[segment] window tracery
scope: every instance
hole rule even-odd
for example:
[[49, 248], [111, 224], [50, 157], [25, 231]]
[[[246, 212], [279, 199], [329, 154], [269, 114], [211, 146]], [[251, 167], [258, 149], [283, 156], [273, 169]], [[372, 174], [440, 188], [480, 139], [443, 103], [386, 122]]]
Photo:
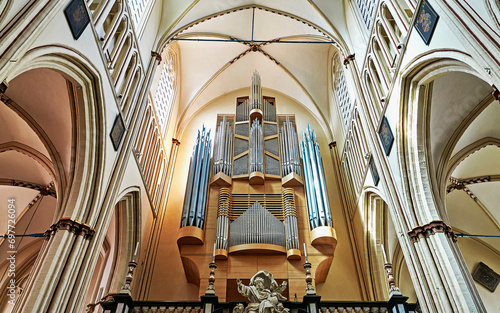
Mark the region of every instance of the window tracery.
[[370, 30], [371, 32], [372, 27], [378, 0], [356, 0], [356, 1], [364, 22], [369, 32]]
[[175, 81], [174, 58], [171, 53], [167, 53], [165, 59], [162, 65], [161, 73], [159, 82], [155, 97], [154, 104], [159, 126], [162, 133], [167, 131], [167, 127], [171, 111], [175, 96]]
[[150, 0], [128, 0], [129, 7], [130, 11], [130, 14], [134, 23], [134, 26], [138, 26], [141, 20], [143, 14]]

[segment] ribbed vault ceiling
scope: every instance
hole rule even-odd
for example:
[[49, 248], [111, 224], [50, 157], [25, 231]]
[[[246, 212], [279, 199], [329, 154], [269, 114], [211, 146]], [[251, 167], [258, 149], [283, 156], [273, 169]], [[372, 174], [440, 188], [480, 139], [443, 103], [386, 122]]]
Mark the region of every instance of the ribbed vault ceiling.
[[[176, 18], [164, 12], [175, 23], [164, 22], [165, 33], [158, 35], [169, 44], [177, 44], [180, 54], [180, 73], [181, 81], [179, 101], [179, 117], [177, 121], [177, 130], [181, 134], [189, 119], [205, 105], [222, 94], [231, 91], [249, 87], [251, 74], [256, 70], [260, 73], [263, 87], [275, 90], [294, 98], [307, 108], [318, 120], [323, 127], [326, 134], [331, 137], [331, 131], [328, 125], [330, 118], [327, 87], [331, 73], [331, 55], [340, 47], [346, 47], [341, 38], [345, 32], [345, 25], [342, 1], [215, 1], [201, 0], [182, 10], [180, 4], [173, 2], [179, 10]], [[285, 43], [277, 41], [292, 41], [295, 43]]]

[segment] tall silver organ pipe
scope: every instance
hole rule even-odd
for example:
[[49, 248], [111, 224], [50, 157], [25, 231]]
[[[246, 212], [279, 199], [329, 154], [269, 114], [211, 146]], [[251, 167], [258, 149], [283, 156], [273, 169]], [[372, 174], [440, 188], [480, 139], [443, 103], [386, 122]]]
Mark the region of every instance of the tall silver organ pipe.
[[284, 215], [285, 222], [286, 242], [286, 250], [294, 249], [299, 250], [298, 228], [297, 219], [297, 215], [295, 203], [295, 194], [293, 188], [284, 188], [282, 192], [282, 196]]
[[230, 224], [229, 233], [229, 246], [258, 243], [265, 244], [271, 244], [286, 247], [285, 236], [285, 227], [282, 221], [279, 220], [275, 217], [257, 201], [252, 204], [246, 211]]
[[261, 82], [260, 75], [255, 71], [251, 79], [251, 91], [250, 98], [251, 108], [254, 109], [258, 109], [262, 110], [262, 95]]
[[280, 132], [281, 163], [283, 177], [293, 172], [301, 176], [299, 149], [297, 134], [289, 117], [287, 115], [285, 123], [283, 122]]
[[257, 118], [252, 123], [250, 131], [250, 147], [249, 151], [250, 155], [250, 172], [264, 172], [263, 167], [264, 152], [263, 141], [263, 135], [262, 126]]
[[237, 106], [236, 111], [236, 122], [244, 121], [248, 121], [249, 119], [250, 111], [250, 107], [248, 99], [247, 100]]
[[182, 216], [181, 221], [181, 227], [188, 226], [194, 226], [203, 229], [204, 224], [207, 195], [209, 176], [209, 172], [211, 153], [211, 147], [210, 130], [207, 131], [203, 125], [201, 135], [199, 129], [196, 142], [191, 159], [185, 196]]
[[216, 242], [216, 249], [221, 249], [228, 250], [229, 221], [229, 216], [231, 208], [231, 193], [230, 189], [226, 187], [222, 187], [220, 190], [218, 202], [217, 219]]
[[216, 134], [214, 144], [214, 150], [213, 163], [212, 176], [220, 172], [224, 173], [226, 175], [230, 176], [232, 171], [232, 164], [233, 142], [233, 133], [231, 124], [224, 116], [222, 121], [219, 123]]
[[326, 226], [333, 227], [333, 226], [325, 180], [323, 167], [318, 144], [314, 130], [312, 132], [309, 125], [308, 126], [306, 132], [303, 132], [303, 138], [301, 142], [301, 154], [304, 166], [304, 177], [306, 188], [308, 210], [311, 229], [321, 226]]
[[275, 106], [271, 103], [265, 100], [263, 100], [263, 110], [264, 120], [267, 121], [276, 122], [276, 110]]

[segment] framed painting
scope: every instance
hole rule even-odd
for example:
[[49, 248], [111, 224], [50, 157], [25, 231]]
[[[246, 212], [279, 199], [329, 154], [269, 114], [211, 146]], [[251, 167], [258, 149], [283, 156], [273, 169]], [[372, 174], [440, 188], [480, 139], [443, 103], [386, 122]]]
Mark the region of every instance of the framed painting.
[[492, 292], [494, 292], [500, 281], [500, 275], [494, 271], [482, 262], [479, 262], [479, 263], [476, 267], [472, 275], [475, 281], [477, 282]]
[[384, 116], [378, 133], [383, 146], [385, 152], [387, 156], [389, 155], [394, 141], [394, 137], [391, 129], [388, 122], [387, 118]]
[[114, 149], [117, 151], [121, 141], [125, 132], [125, 129], [123, 121], [119, 113], [116, 117], [112, 127], [110, 135]]
[[377, 186], [379, 182], [380, 178], [375, 164], [374, 162], [373, 155], [370, 159], [369, 166], [370, 170], [374, 183], [375, 186]]
[[439, 16], [429, 4], [426, 0], [423, 0], [420, 6], [417, 14], [417, 18], [414, 26], [417, 31], [427, 46], [429, 44], [431, 39], [437, 23]]
[[67, 19], [73, 36], [76, 41], [81, 35], [90, 21], [90, 18], [86, 9], [85, 4], [82, 0], [73, 0], [69, 4], [64, 11], [65, 15]]

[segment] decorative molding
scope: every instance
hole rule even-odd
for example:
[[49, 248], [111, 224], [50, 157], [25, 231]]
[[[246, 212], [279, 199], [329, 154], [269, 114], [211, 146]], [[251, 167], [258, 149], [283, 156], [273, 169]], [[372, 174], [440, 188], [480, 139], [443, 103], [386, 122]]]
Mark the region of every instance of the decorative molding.
[[52, 236], [59, 230], [66, 230], [72, 232], [78, 236], [80, 235], [84, 236], [84, 239], [91, 239], [95, 233], [95, 230], [88, 225], [78, 221], [76, 221], [70, 218], [61, 218], [58, 222], [50, 226], [49, 230], [46, 231], [45, 234], [46, 239], [48, 239]]
[[6, 91], [8, 87], [8, 83], [6, 81], [2, 81], [4, 82], [0, 83], [0, 94], [4, 94]]
[[455, 242], [456, 242], [457, 237], [453, 231], [452, 228], [442, 221], [434, 221], [422, 226], [417, 226], [407, 233], [411, 239], [415, 243], [421, 238], [427, 238], [431, 235], [438, 233], [445, 233], [449, 237]]
[[158, 65], [160, 65], [162, 60], [162, 58], [161, 54], [155, 51], [151, 51], [151, 56], [156, 58], [158, 61]]
[[21, 180], [9, 179], [0, 178], [0, 185], [11, 186], [26, 188], [32, 189], [38, 191], [44, 195], [48, 195], [57, 198], [57, 195], [52, 182], [50, 185], [44, 185], [26, 181]]
[[[494, 89], [492, 93], [493, 97], [497, 100], [500, 100], [500, 92], [495, 85], [492, 85], [493, 89]], [[0, 91], [1, 93], [1, 89]]]
[[352, 54], [348, 56], [343, 60], [343, 63], [346, 67], [352, 60], [353, 62], [355, 58], [355, 54]]

